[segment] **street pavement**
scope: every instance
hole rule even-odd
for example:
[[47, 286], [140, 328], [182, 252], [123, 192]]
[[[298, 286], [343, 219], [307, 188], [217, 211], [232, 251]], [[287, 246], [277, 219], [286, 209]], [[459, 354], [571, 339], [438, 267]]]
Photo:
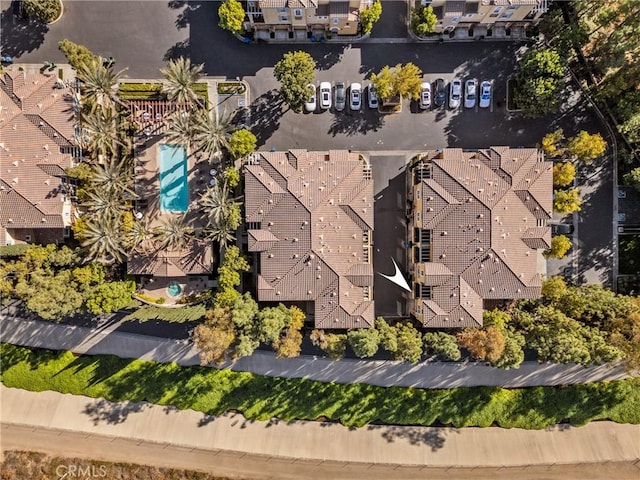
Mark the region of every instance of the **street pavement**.
[[[255, 351], [253, 355], [239, 359], [235, 364], [227, 364], [222, 367], [237, 371], [244, 371], [275, 377], [303, 378], [325, 382], [350, 383], [365, 383], [380, 386], [398, 386], [424, 388], [446, 388], [484, 386], [497, 386], [509, 388], [545, 385], [563, 385], [628, 378], [628, 374], [621, 365], [608, 365], [585, 367], [573, 364], [539, 364], [535, 362], [525, 362], [517, 369], [505, 370], [471, 362], [425, 362], [414, 364], [393, 361], [343, 359], [337, 362], [326, 358], [308, 356], [286, 359], [278, 359], [273, 352]], [[124, 358], [137, 358], [165, 363], [172, 362], [182, 365], [199, 365], [199, 351], [190, 340], [177, 340], [118, 332], [116, 323], [97, 329], [67, 325], [6, 315], [0, 318], [0, 341], [17, 345], [58, 350], [68, 350], [78, 354], [96, 355], [109, 354]]]
[[[128, 462], [163, 465], [175, 459], [172, 449], [167, 452], [167, 445], [178, 447], [187, 455], [195, 449], [217, 452], [241, 452], [268, 457], [273, 461], [297, 459], [301, 461], [359, 463], [363, 467], [377, 464], [438, 467], [517, 467], [541, 465], [623, 463], [630, 467], [640, 459], [640, 426], [607, 422], [593, 422], [583, 427], [559, 426], [542, 430], [487, 428], [464, 428], [406, 427], [371, 425], [361, 428], [350, 428], [327, 422], [301, 421], [250, 421], [237, 412], [217, 416], [146, 403], [113, 403], [102, 399], [60, 394], [56, 392], [31, 392], [2, 386], [0, 390], [3, 439], [1, 448], [5, 449], [14, 442], [7, 434], [27, 426], [37, 434], [48, 431], [58, 431], [65, 439], [74, 431], [67, 448], [88, 453], [86, 444], [100, 437], [107, 437], [112, 441], [126, 439], [131, 447], [153, 441], [162, 457], [138, 457], [135, 450], [129, 452]], [[281, 469], [286, 470], [287, 463], [280, 463]], [[104, 458], [108, 448], [99, 453]], [[241, 471], [241, 460], [236, 468]]]

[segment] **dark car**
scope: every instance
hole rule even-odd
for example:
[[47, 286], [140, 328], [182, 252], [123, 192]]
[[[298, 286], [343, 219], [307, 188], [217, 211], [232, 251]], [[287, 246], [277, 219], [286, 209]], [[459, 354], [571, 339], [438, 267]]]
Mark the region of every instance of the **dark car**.
[[568, 235], [572, 234], [574, 230], [574, 226], [570, 224], [553, 224], [552, 226], [551, 224], [552, 234], [555, 235]]
[[436, 79], [434, 86], [434, 106], [440, 107], [444, 105], [446, 100], [446, 85], [444, 79], [438, 78], [440, 79]]

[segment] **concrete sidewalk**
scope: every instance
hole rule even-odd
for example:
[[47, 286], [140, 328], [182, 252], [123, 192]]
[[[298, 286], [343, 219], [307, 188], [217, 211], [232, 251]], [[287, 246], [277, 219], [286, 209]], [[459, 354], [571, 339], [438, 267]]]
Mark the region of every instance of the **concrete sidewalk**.
[[[408, 386], [422, 388], [444, 388], [484, 386], [522, 387], [542, 385], [561, 385], [619, 379], [629, 377], [622, 367], [605, 365], [585, 368], [579, 365], [541, 364], [526, 361], [519, 369], [505, 370], [486, 366], [478, 363], [428, 362], [413, 364], [391, 361], [377, 361], [344, 359], [336, 362], [329, 359], [306, 356], [290, 359], [277, 359], [273, 353], [258, 351], [251, 356], [242, 358], [233, 365], [225, 365], [230, 369], [277, 377], [304, 378], [326, 382], [347, 383], [364, 383], [381, 386]], [[116, 323], [97, 329], [59, 324], [52, 322], [5, 316], [0, 318], [0, 341], [25, 346], [70, 351], [80, 354], [110, 354], [125, 358], [138, 358], [166, 363], [175, 362], [181, 365], [199, 365], [198, 350], [189, 340], [176, 340], [118, 332]]]
[[239, 452], [250, 454], [306, 460], [437, 467], [504, 467], [615, 462], [632, 463], [640, 460], [640, 426], [602, 422], [593, 422], [581, 428], [566, 427], [532, 431], [519, 429], [479, 428], [456, 429], [452, 428], [379, 426], [374, 425], [363, 428], [349, 428], [336, 424], [300, 421], [290, 423], [249, 421], [238, 413], [213, 417], [189, 410], [182, 410], [144, 403], [112, 403], [105, 400], [48, 392], [37, 393], [0, 386], [2, 425], [30, 426], [35, 431], [46, 429], [75, 432], [79, 442], [94, 436], [107, 436], [113, 439], [127, 439], [133, 443], [150, 442], [190, 449]]

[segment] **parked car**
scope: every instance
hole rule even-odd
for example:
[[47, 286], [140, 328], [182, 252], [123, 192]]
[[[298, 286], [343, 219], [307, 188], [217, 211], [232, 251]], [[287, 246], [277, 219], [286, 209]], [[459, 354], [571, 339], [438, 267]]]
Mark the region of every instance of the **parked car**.
[[369, 108], [373, 109], [377, 109], [379, 104], [378, 102], [378, 98], [373, 84], [368, 85], [368, 102]]
[[335, 87], [335, 109], [338, 111], [343, 111], [346, 105], [346, 90], [344, 82], [336, 82]]
[[477, 96], [477, 81], [474, 79], [470, 79], [465, 82], [465, 100], [464, 102], [465, 108], [474, 108], [476, 104]]
[[462, 83], [460, 79], [455, 79], [450, 83], [449, 102], [449, 107], [453, 109], [459, 107], [460, 105], [462, 94]]
[[362, 88], [360, 83], [353, 83], [350, 87], [350, 110], [357, 111], [361, 109], [362, 98]]
[[309, 97], [305, 103], [305, 110], [308, 112], [313, 112], [315, 111], [317, 106], [316, 101], [316, 86], [312, 83], [308, 84], [308, 89], [312, 92]]
[[443, 106], [446, 100], [446, 85], [443, 79], [440, 78], [435, 80], [434, 99], [433, 101], [435, 106], [439, 107]]
[[571, 224], [552, 224], [551, 227], [553, 236], [554, 235], [569, 235], [573, 233], [574, 231], [574, 226]]
[[323, 109], [327, 109], [331, 108], [332, 103], [331, 94], [331, 86], [330, 82], [321, 82], [320, 87], [320, 107]]
[[484, 108], [489, 108], [491, 101], [492, 90], [492, 86], [491, 82], [487, 81], [482, 81], [480, 88], [480, 94], [479, 107]]
[[421, 84], [420, 99], [420, 108], [424, 110], [425, 109], [429, 109], [431, 106], [431, 84], [428, 82], [424, 82]]

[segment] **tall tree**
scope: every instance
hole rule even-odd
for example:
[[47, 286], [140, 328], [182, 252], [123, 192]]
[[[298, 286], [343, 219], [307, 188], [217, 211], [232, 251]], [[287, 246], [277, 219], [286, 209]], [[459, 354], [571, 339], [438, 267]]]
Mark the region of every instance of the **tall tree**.
[[96, 189], [103, 190], [113, 195], [125, 195], [130, 198], [135, 198], [136, 194], [133, 190], [133, 178], [131, 169], [126, 162], [110, 159], [103, 163], [94, 165], [92, 169], [91, 183], [95, 186]]
[[203, 64], [192, 65], [189, 58], [181, 57], [169, 60], [165, 68], [159, 70], [165, 77], [166, 81], [164, 89], [169, 100], [182, 103], [188, 103], [202, 106], [200, 100], [195, 92], [195, 86], [202, 77]]
[[159, 240], [158, 249], [165, 250], [179, 250], [184, 248], [193, 237], [193, 229], [188, 223], [183, 215], [172, 214], [168, 214], [160, 221], [160, 225], [155, 230], [155, 234]]
[[245, 11], [241, 3], [237, 0], [224, 0], [221, 4], [218, 10], [219, 19], [219, 27], [228, 30], [234, 34], [238, 34], [242, 32], [243, 28], [243, 22], [246, 16]]
[[308, 85], [314, 82], [316, 63], [308, 53], [301, 51], [285, 53], [283, 57], [274, 67], [274, 76], [281, 84], [281, 93], [286, 103], [295, 111], [301, 111], [304, 104], [310, 93]]
[[98, 104], [94, 104], [90, 110], [81, 114], [81, 123], [83, 134], [83, 147], [87, 149], [99, 160], [112, 156], [116, 153], [118, 146], [124, 146], [118, 135], [118, 115], [112, 107], [103, 107]]
[[230, 117], [224, 113], [219, 119], [214, 110], [208, 112], [202, 109], [194, 112], [193, 121], [193, 143], [197, 149], [203, 152], [211, 158], [215, 158], [219, 156], [222, 150], [228, 148], [228, 143], [230, 134], [233, 128], [231, 124]]
[[606, 151], [607, 143], [600, 134], [590, 134], [585, 131], [580, 131], [577, 135], [571, 138], [568, 143], [567, 148], [568, 153], [572, 155], [579, 160], [588, 162], [589, 161], [599, 157]]
[[58, 42], [58, 47], [65, 57], [70, 65], [77, 70], [81, 65], [93, 62], [98, 60], [98, 56], [92, 53], [88, 48], [83, 45], [76, 44], [67, 39], [64, 39]]
[[563, 187], [571, 184], [574, 182], [576, 171], [575, 167], [572, 163], [566, 162], [561, 163], [556, 163], [553, 168], [553, 181], [554, 185]]
[[563, 235], [559, 235], [553, 237], [551, 241], [551, 248], [544, 252], [545, 257], [559, 259], [564, 258], [572, 246], [571, 240], [567, 237]]
[[374, 328], [362, 328], [349, 331], [347, 336], [348, 341], [354, 352], [359, 358], [365, 358], [373, 356], [378, 351], [380, 340], [380, 333]]
[[382, 4], [380, 0], [375, 0], [371, 5], [367, 6], [364, 10], [360, 12], [360, 25], [363, 33], [367, 34], [371, 33], [374, 25], [379, 19], [382, 13]]
[[465, 348], [470, 352], [472, 356], [482, 361], [495, 362], [502, 356], [505, 346], [505, 342], [504, 335], [501, 329], [495, 326], [489, 326], [482, 329], [474, 328], [466, 329], [457, 335], [459, 345]]
[[121, 242], [121, 238], [119, 226], [117, 218], [111, 215], [94, 215], [86, 223], [86, 227], [81, 244], [84, 247], [88, 248], [87, 261], [96, 261], [102, 263], [106, 263], [121, 262], [125, 257], [125, 253]]
[[228, 143], [229, 147], [229, 151], [233, 159], [235, 160], [243, 158], [255, 151], [257, 142], [256, 136], [250, 131], [246, 129], [241, 129], [234, 132], [230, 135]]
[[575, 212], [581, 210], [582, 201], [580, 197], [580, 192], [576, 187], [568, 190], [555, 190], [554, 193], [553, 207], [557, 212], [566, 214]]
[[114, 73], [112, 66], [107, 66], [103, 64], [103, 59], [99, 57], [90, 61], [88, 60], [80, 65], [77, 70], [77, 78], [82, 82], [81, 89], [83, 96], [91, 103], [96, 103], [106, 109], [116, 103], [120, 103], [116, 93], [116, 85], [120, 76], [127, 69]]
[[458, 361], [461, 357], [461, 353], [456, 341], [456, 337], [442, 332], [426, 332], [423, 337], [425, 350], [429, 354], [434, 354], [445, 360]]
[[169, 117], [167, 131], [165, 135], [167, 143], [184, 145], [187, 147], [191, 147], [194, 140], [194, 130], [193, 113], [182, 110], [176, 112]]

